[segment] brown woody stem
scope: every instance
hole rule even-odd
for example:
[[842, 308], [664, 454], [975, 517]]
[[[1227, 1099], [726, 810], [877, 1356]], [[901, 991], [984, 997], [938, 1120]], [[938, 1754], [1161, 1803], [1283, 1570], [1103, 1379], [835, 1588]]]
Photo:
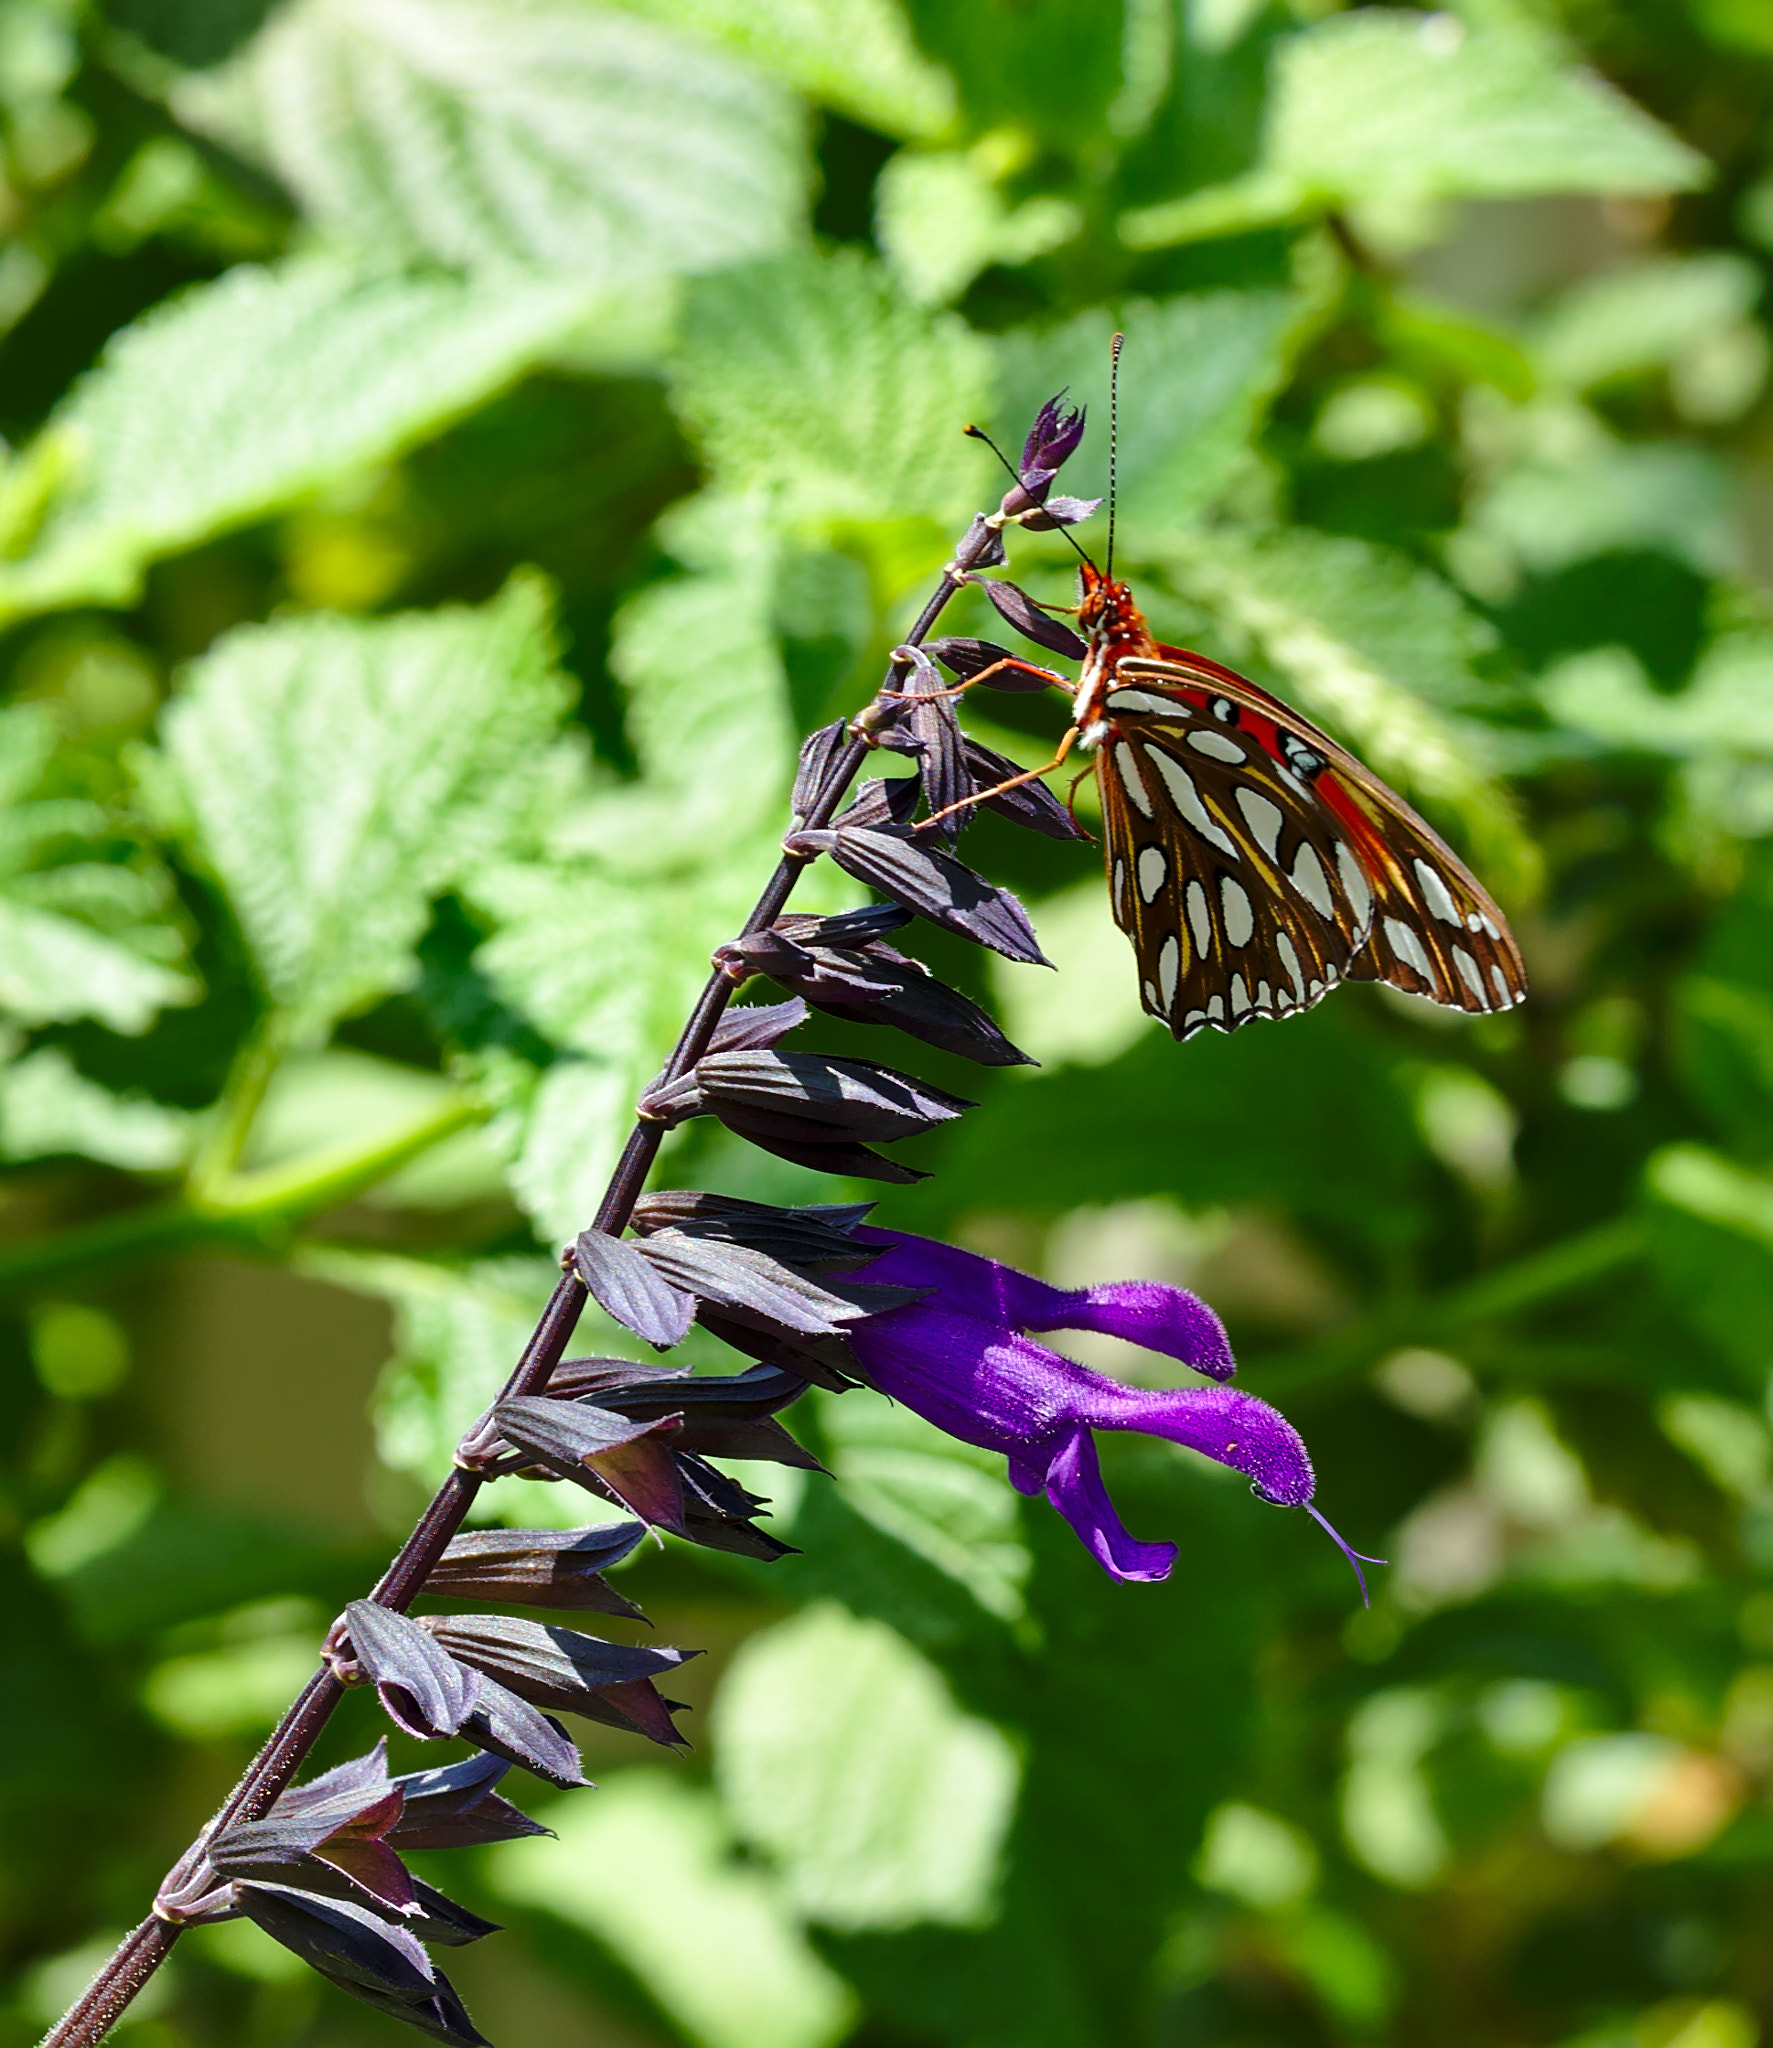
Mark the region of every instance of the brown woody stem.
[[[298, 1772], [345, 1690], [323, 1665], [274, 1730], [200, 1840], [231, 1824], [261, 1818]], [[41, 2048], [94, 2048], [165, 1959], [180, 1931], [178, 1925], [153, 1913], [131, 1932], [41, 2044]], [[369, 1598], [403, 1612], [421, 1589], [462, 1524], [483, 1480], [457, 1467], [446, 1479]], [[588, 1295], [574, 1271], [564, 1273], [499, 1400], [541, 1393], [564, 1354]], [[637, 1120], [596, 1214], [595, 1227], [614, 1236], [624, 1230], [664, 1137], [663, 1124]], [[664, 1079], [679, 1078], [703, 1056], [737, 985], [718, 967], [710, 977], [664, 1069]], [[991, 554], [998, 531], [977, 517], [902, 647], [920, 644], [967, 575]], [[871, 749], [868, 740], [854, 737], [829, 772], [803, 827], [818, 830], [829, 823]], [[810, 856], [784, 855], [743, 927], [743, 935], [767, 929], [780, 914]], [[896, 665], [881, 687], [887, 691], [899, 679]]]

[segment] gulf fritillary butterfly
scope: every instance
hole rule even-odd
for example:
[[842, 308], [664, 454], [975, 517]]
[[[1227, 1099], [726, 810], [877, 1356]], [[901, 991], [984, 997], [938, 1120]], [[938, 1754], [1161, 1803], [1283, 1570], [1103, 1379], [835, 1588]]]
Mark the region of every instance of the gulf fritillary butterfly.
[[1207, 658], [1154, 641], [1130, 591], [1085, 560], [1078, 619], [1089, 644], [1074, 698], [1074, 736], [1095, 758], [1113, 916], [1135, 946], [1144, 1007], [1182, 1039], [1312, 1007], [1339, 979], [1374, 980], [1473, 1014], [1505, 1010], [1525, 999], [1525, 974], [1518, 947], [1495, 902], [1428, 824], [1351, 754], [1268, 692]]

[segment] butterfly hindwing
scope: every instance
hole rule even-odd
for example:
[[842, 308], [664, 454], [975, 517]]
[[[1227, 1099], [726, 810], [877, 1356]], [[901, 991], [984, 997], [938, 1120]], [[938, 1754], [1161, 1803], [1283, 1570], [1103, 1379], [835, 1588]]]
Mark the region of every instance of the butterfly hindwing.
[[1310, 1006], [1338, 977], [1378, 980], [1471, 1012], [1509, 1008], [1525, 991], [1520, 957], [1496, 905], [1433, 830], [1343, 748], [1255, 685], [1202, 661], [1122, 658], [1102, 703], [1106, 726], [1098, 759], [1113, 914], [1136, 946], [1144, 1004], [1180, 1037]]

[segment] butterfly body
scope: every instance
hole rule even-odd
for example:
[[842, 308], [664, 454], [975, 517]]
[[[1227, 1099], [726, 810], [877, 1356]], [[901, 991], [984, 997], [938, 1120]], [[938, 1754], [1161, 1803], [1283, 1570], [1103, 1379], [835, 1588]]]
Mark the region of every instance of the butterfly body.
[[1260, 687], [1202, 656], [1155, 641], [1128, 587], [1085, 565], [1078, 619], [1089, 643], [1073, 705], [1079, 744], [1095, 754], [1113, 915], [1137, 951], [1144, 1007], [1181, 1038], [1312, 1007], [1341, 978], [1377, 980], [1472, 1014], [1507, 1009], [1525, 996], [1524, 968], [1502, 913], [1453, 852], [1401, 799], [1336, 742]]

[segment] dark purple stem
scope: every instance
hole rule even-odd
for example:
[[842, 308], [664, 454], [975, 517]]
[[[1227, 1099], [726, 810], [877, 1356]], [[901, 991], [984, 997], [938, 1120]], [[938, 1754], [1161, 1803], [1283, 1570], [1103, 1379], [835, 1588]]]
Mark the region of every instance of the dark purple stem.
[[[341, 1684], [324, 1665], [296, 1699], [203, 1835], [263, 1816], [299, 1770], [345, 1691]], [[166, 1957], [181, 1927], [154, 1913], [133, 1930], [43, 2042], [40, 2048], [94, 2048]], [[369, 1598], [403, 1612], [417, 1595], [463, 1522], [483, 1479], [456, 1467], [440, 1488]], [[588, 1295], [581, 1280], [569, 1269], [557, 1284], [537, 1327], [499, 1400], [542, 1392], [564, 1354]], [[637, 1120], [598, 1210], [594, 1227], [613, 1235], [625, 1228], [663, 1139], [663, 1124]], [[663, 1072], [666, 1079], [681, 1076], [704, 1055], [736, 985], [718, 968], [707, 982]], [[920, 644], [969, 571], [991, 557], [997, 530], [978, 517], [902, 646]], [[854, 738], [832, 767], [804, 826], [816, 830], [829, 823], [871, 747]], [[811, 856], [784, 855], [742, 929], [748, 935], [774, 924]], [[899, 676], [894, 668], [882, 687], [892, 687]]]

